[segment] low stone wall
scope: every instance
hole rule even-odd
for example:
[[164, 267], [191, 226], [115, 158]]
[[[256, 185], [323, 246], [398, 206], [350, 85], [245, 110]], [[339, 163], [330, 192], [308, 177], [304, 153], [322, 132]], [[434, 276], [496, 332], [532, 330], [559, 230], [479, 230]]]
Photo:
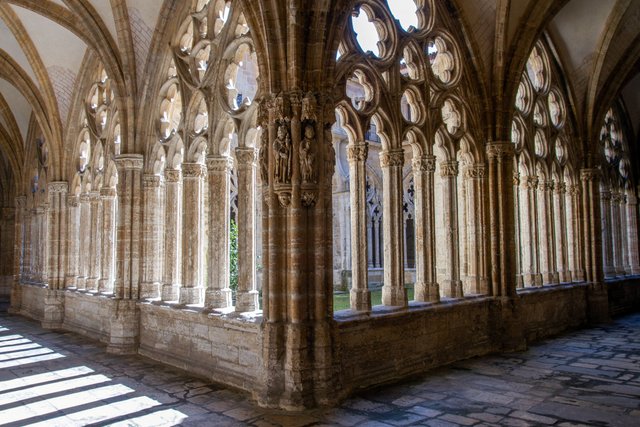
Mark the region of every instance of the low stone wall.
[[76, 291], [65, 291], [64, 315], [63, 328], [67, 330], [75, 332], [93, 339], [108, 343], [110, 338], [110, 321], [114, 310], [113, 306], [115, 301], [110, 297], [85, 293]]
[[41, 285], [29, 284], [23, 284], [21, 287], [21, 299], [20, 314], [35, 320], [40, 321], [44, 320], [45, 303], [45, 299], [47, 291], [47, 288]]
[[586, 324], [588, 319], [587, 298], [588, 284], [573, 284], [571, 285], [559, 285], [525, 289], [519, 291], [519, 317], [524, 337], [528, 343], [558, 334], [564, 331], [577, 328]]
[[609, 304], [610, 315], [615, 316], [640, 311], [640, 276], [630, 278], [607, 281]]
[[395, 381], [401, 378], [461, 359], [486, 354], [497, 349], [491, 338], [491, 299], [480, 299], [446, 302], [428, 307], [413, 302], [409, 310], [391, 313], [374, 311], [370, 316], [351, 319], [336, 319], [337, 326], [336, 343], [341, 382], [344, 394], [347, 395], [357, 388]]
[[139, 353], [145, 356], [227, 385], [251, 392], [256, 390], [258, 381], [261, 376], [262, 358], [260, 323], [259, 319], [246, 319], [240, 316], [204, 312], [200, 310], [179, 309], [164, 305], [156, 305], [149, 303], [140, 303], [140, 330]]

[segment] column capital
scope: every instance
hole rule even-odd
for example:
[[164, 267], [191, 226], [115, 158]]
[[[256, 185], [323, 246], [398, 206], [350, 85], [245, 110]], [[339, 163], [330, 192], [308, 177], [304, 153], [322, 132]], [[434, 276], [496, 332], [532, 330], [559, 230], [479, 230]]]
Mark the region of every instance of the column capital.
[[404, 150], [400, 149], [390, 149], [392, 150], [387, 150], [380, 152], [380, 159], [381, 167], [391, 167], [393, 166], [398, 167], [402, 167], [404, 164]]
[[26, 196], [22, 195], [15, 197], [15, 204], [16, 208], [20, 209], [24, 209], [26, 207], [26, 203], [27, 199]]
[[72, 193], [67, 195], [67, 205], [70, 207], [78, 207], [79, 203], [79, 196], [75, 194]]
[[520, 182], [520, 177], [519, 173], [515, 172], [513, 174], [513, 185], [515, 186], [519, 186]]
[[534, 175], [530, 175], [532, 176], [527, 176], [523, 178], [523, 183], [528, 189], [532, 190], [536, 190], [538, 187], [539, 182], [539, 178]]
[[144, 174], [143, 177], [143, 187], [146, 189], [155, 188], [159, 188], [161, 185], [163, 181], [163, 177], [161, 175], [151, 174]]
[[89, 202], [90, 200], [90, 193], [86, 192], [84, 192], [79, 195], [79, 199], [81, 203], [84, 202]]
[[565, 183], [563, 182], [558, 182], [556, 183], [555, 184], [555, 192], [558, 194], [562, 194], [566, 193], [567, 187]]
[[100, 191], [98, 190], [94, 190], [89, 193], [89, 197], [92, 202], [96, 202], [100, 200]]
[[250, 165], [252, 166], [256, 164], [257, 156], [257, 152], [255, 148], [251, 147], [237, 147], [235, 150], [235, 154], [236, 160], [239, 166], [242, 165]]
[[425, 156], [414, 157], [412, 160], [412, 168], [414, 173], [423, 172], [435, 172], [435, 160], [436, 160], [435, 156], [429, 155], [423, 155]]
[[601, 200], [606, 201], [611, 201], [612, 197], [611, 193], [609, 191], [605, 190], [601, 191], [600, 192], [600, 196]]
[[571, 195], [579, 195], [580, 193], [580, 186], [578, 185], [569, 185], [568, 188], [568, 193]]
[[544, 191], [552, 192], [554, 189], [555, 185], [553, 181], [546, 181], [542, 182], [541, 186]]
[[63, 193], [63, 194], [68, 192], [68, 183], [65, 181], [58, 181], [56, 182], [50, 182], [48, 185], [48, 190], [50, 194], [55, 193]]
[[587, 169], [581, 169], [580, 172], [580, 176], [582, 181], [588, 181], [595, 182], [599, 181], [601, 173], [599, 169], [593, 168], [589, 168]]
[[511, 161], [515, 154], [515, 148], [514, 144], [510, 141], [506, 141], [504, 142], [489, 142], [486, 146], [486, 152], [489, 160], [496, 160], [499, 162], [507, 161]]
[[458, 162], [454, 160], [455, 161], [451, 161], [441, 162], [440, 165], [440, 173], [441, 177], [454, 177], [458, 175]]
[[182, 168], [183, 178], [202, 178], [205, 174], [205, 166], [200, 163], [182, 163]]
[[465, 170], [465, 175], [467, 178], [474, 179], [481, 179], [485, 177], [485, 175], [486, 169], [484, 164], [475, 164], [468, 166]]
[[233, 158], [229, 156], [209, 156], [206, 160], [207, 170], [210, 172], [229, 172], [233, 167]]
[[125, 154], [116, 156], [115, 160], [116, 166], [118, 171], [125, 170], [132, 170], [137, 171], [142, 170], [144, 162], [144, 156], [137, 154]]
[[361, 161], [366, 161], [368, 154], [368, 144], [365, 140], [365, 142], [360, 142], [353, 144], [349, 144], [347, 148], [348, 148], [348, 153], [347, 157], [350, 162]]
[[164, 173], [165, 177], [166, 182], [179, 182], [182, 173], [180, 169], [165, 169]]
[[117, 192], [115, 188], [107, 187], [102, 187], [100, 190], [100, 196], [102, 200], [107, 199], [114, 198], [117, 196]]

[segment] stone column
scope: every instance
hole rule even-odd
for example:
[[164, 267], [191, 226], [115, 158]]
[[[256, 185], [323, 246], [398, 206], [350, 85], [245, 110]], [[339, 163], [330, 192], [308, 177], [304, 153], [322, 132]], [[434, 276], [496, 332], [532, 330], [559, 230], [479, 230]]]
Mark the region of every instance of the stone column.
[[183, 175], [183, 211], [182, 268], [182, 286], [179, 292], [179, 304], [202, 304], [203, 290], [202, 277], [203, 255], [202, 251], [203, 229], [203, 180], [205, 172], [204, 165], [197, 163], [183, 163], [182, 167]]
[[407, 298], [407, 293], [404, 287], [403, 208], [403, 193], [402, 170], [404, 163], [404, 152], [401, 148], [380, 152], [380, 159], [383, 175], [383, 193], [385, 197], [383, 204], [383, 231], [384, 257], [384, 282], [382, 290], [382, 305], [406, 307], [408, 303]]
[[520, 174], [514, 171], [513, 180], [514, 207], [514, 230], [515, 250], [516, 248], [515, 256], [516, 288], [520, 289], [524, 287], [523, 279], [522, 260], [523, 249], [522, 236], [522, 229], [521, 218], [523, 214], [521, 207], [522, 205], [520, 199]]
[[552, 284], [557, 283], [555, 267], [555, 255], [553, 236], [554, 217], [553, 212], [553, 191], [554, 185], [552, 181], [545, 181], [538, 187], [538, 211], [539, 245], [538, 249], [540, 253], [539, 264], [543, 284]]
[[627, 202], [626, 206], [627, 212], [627, 233], [628, 255], [631, 275], [636, 275], [640, 274], [640, 260], [638, 236], [638, 205], [637, 198], [631, 189], [627, 195]]
[[627, 196], [622, 189], [623, 193], [620, 194], [620, 234], [621, 242], [622, 270], [624, 275], [631, 275], [631, 270], [629, 256], [628, 231], [627, 208]]
[[101, 239], [102, 235], [102, 220], [103, 214], [99, 191], [92, 191], [90, 194], [90, 206], [91, 212], [90, 219], [89, 272], [89, 276], [86, 282], [86, 290], [93, 292], [98, 292], [98, 283], [101, 271], [102, 249]]
[[460, 279], [459, 243], [458, 220], [457, 187], [458, 161], [448, 161], [440, 163], [440, 172], [442, 179], [443, 201], [443, 207], [444, 211], [443, 216], [444, 221], [446, 254], [445, 279], [442, 284], [443, 294], [450, 298], [459, 298], [463, 297], [462, 286]]
[[26, 207], [26, 202], [25, 200], [24, 216], [23, 214], [24, 222], [23, 253], [22, 271], [21, 278], [21, 282], [25, 282], [30, 280], [31, 276], [31, 264], [32, 260], [31, 251], [32, 229], [33, 223], [33, 214], [32, 210]]
[[207, 157], [207, 166], [209, 198], [210, 205], [208, 222], [209, 226], [208, 286], [205, 293], [205, 307], [209, 309], [224, 308], [232, 306], [229, 272], [230, 231], [229, 227], [230, 205], [230, 181], [233, 164], [232, 158], [225, 156]]
[[258, 293], [256, 289], [255, 270], [256, 251], [255, 244], [255, 213], [256, 209], [255, 200], [255, 179], [257, 154], [255, 149], [251, 147], [236, 148], [237, 172], [238, 200], [238, 284], [236, 299], [236, 311], [241, 312], [255, 311], [258, 307]]
[[[118, 200], [117, 204], [116, 251], [115, 296], [120, 299], [129, 300], [137, 300], [139, 296], [140, 270], [140, 241], [142, 216], [141, 212], [143, 155], [134, 154], [124, 154], [116, 157], [116, 164], [118, 175], [117, 194]], [[128, 310], [133, 308], [124, 304], [120, 304]], [[127, 325], [128, 328], [134, 328], [136, 325]], [[123, 345], [129, 349], [129, 344]], [[118, 351], [115, 347], [112, 351]]]
[[435, 242], [434, 181], [435, 157], [431, 155], [413, 158], [412, 165], [414, 178], [415, 196], [414, 200], [415, 206], [416, 263], [416, 281], [414, 287], [414, 297], [415, 301], [432, 302], [440, 302], [439, 286], [436, 281]]
[[566, 185], [562, 181], [554, 184], [554, 205], [555, 219], [554, 223], [555, 233], [555, 257], [558, 275], [558, 281], [563, 283], [571, 281], [571, 276], [567, 261], [567, 210], [565, 205], [566, 195]]
[[11, 292], [11, 305], [8, 311], [13, 314], [19, 314], [22, 303], [22, 294], [21, 281], [24, 268], [25, 257], [26, 223], [26, 196], [17, 196], [15, 199], [15, 212], [14, 241], [13, 272], [13, 280]]
[[65, 288], [72, 289], [76, 289], [79, 273], [80, 241], [80, 197], [74, 194], [67, 195], [67, 228], [68, 232], [67, 241], [67, 263], [65, 281]]
[[611, 215], [610, 213], [611, 225], [610, 232], [613, 251], [613, 266], [616, 276], [624, 276], [624, 270], [622, 258], [622, 234], [620, 210], [621, 198], [621, 194], [615, 191], [611, 196]]
[[539, 252], [537, 219], [538, 215], [537, 200], [537, 196], [538, 180], [537, 176], [528, 176], [523, 179], [523, 186], [522, 188], [525, 193], [520, 199], [522, 204], [521, 208], [523, 224], [521, 237], [523, 248], [522, 264], [523, 278], [523, 283], [525, 287], [538, 286], [542, 284], [542, 277], [539, 272], [538, 261], [538, 254]]
[[84, 193], [80, 194], [80, 203], [79, 246], [79, 274], [77, 280], [77, 290], [83, 290], [87, 289], [87, 280], [89, 276], [90, 240], [91, 237], [90, 232], [91, 232], [90, 199], [89, 193]]
[[367, 255], [367, 249], [366, 176], [366, 161], [368, 154], [368, 145], [365, 141], [348, 145], [349, 177], [350, 183], [351, 220], [352, 286], [350, 293], [351, 310], [369, 312], [371, 308], [370, 292], [368, 288]]
[[[164, 258], [163, 281], [161, 296], [162, 301], [177, 301], [181, 281], [182, 243], [182, 220], [181, 170], [165, 169], [165, 187], [166, 191], [165, 218]], [[215, 203], [210, 210], [211, 212], [215, 207]], [[209, 251], [212, 252], [213, 248], [210, 246]], [[213, 198], [209, 202], [214, 203]]]
[[[514, 146], [510, 141], [489, 143], [486, 148], [489, 166], [488, 171], [489, 188], [490, 236], [491, 294], [497, 297], [512, 297], [516, 295], [515, 284], [515, 263], [514, 222], [513, 172]], [[519, 332], [514, 329], [514, 336]]]
[[48, 187], [49, 207], [48, 253], [49, 258], [48, 261], [49, 269], [48, 273], [49, 283], [49, 288], [53, 290], [59, 290], [63, 285], [64, 271], [66, 267], [65, 260], [66, 226], [66, 197], [68, 186], [66, 182], [51, 182]]
[[100, 191], [100, 195], [103, 207], [102, 242], [102, 250], [101, 277], [99, 281], [98, 291], [105, 294], [112, 294], [114, 290], [114, 276], [115, 254], [116, 243], [115, 239], [116, 225], [116, 192], [115, 188], [103, 187]]
[[581, 212], [581, 191], [579, 185], [571, 185], [569, 188], [567, 203], [568, 210], [567, 210], [570, 220], [567, 229], [568, 237], [568, 252], [569, 268], [571, 272], [571, 277], [573, 281], [585, 281], [585, 275], [583, 257], [582, 227]]
[[615, 271], [613, 255], [614, 247], [612, 234], [611, 211], [611, 203], [612, 197], [609, 191], [600, 189], [601, 213], [602, 222], [601, 226], [602, 234], [602, 244], [604, 268], [604, 273], [605, 277], [614, 277], [616, 272]]
[[33, 277], [34, 281], [41, 284], [48, 284], [48, 261], [47, 256], [48, 250], [47, 246], [48, 228], [48, 207], [46, 204], [35, 208], [35, 225], [34, 229], [35, 233], [35, 237], [33, 240], [33, 248], [32, 250], [35, 254], [35, 262], [32, 271], [34, 272]]
[[143, 218], [142, 271], [142, 281], [140, 287], [140, 299], [155, 299], [160, 298], [162, 275], [162, 265], [163, 257], [162, 253], [164, 233], [162, 222], [162, 218], [164, 207], [162, 195], [164, 191], [163, 178], [158, 175], [148, 174], [143, 176], [143, 195], [144, 199]]
[[465, 172], [465, 178], [467, 182], [466, 205], [466, 222], [467, 232], [463, 240], [466, 240], [467, 279], [469, 288], [473, 293], [480, 294], [488, 294], [488, 287], [487, 271], [485, 268], [486, 254], [485, 249], [486, 245], [485, 238], [485, 225], [486, 221], [483, 200], [485, 177], [485, 166], [481, 164], [477, 164], [468, 167]]

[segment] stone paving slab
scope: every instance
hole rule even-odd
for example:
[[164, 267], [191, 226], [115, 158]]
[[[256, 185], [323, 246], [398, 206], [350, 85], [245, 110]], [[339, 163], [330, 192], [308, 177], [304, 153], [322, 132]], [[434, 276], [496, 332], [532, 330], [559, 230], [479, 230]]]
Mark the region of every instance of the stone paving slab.
[[339, 407], [295, 413], [262, 409], [254, 405], [247, 396], [138, 356], [120, 356], [107, 354], [103, 345], [72, 333], [44, 331], [34, 322], [0, 312], [0, 426], [70, 426], [93, 425], [134, 426], [253, 426], [257, 427], [354, 426], [563, 426], [640, 426], [640, 314], [624, 317], [608, 325], [583, 330], [537, 344], [525, 352], [499, 355], [462, 361], [404, 383], [367, 390], [343, 402]]

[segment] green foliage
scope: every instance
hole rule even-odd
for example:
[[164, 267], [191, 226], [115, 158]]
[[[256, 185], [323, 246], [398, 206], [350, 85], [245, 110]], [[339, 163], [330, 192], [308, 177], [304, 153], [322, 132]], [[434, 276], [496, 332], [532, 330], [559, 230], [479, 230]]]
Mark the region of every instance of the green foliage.
[[238, 229], [236, 221], [231, 220], [230, 225], [230, 267], [229, 265], [230, 273], [230, 287], [234, 292], [237, 290], [238, 282]]

